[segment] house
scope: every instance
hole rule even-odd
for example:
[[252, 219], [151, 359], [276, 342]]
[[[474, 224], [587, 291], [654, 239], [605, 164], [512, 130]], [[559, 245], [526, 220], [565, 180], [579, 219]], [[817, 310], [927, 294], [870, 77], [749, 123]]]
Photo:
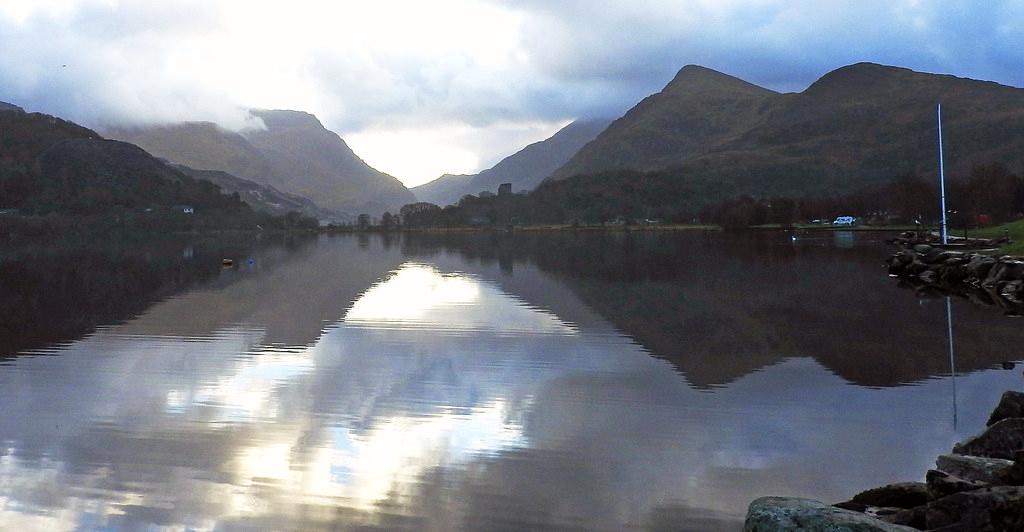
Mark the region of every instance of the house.
[[190, 215], [194, 214], [194, 207], [187, 205], [176, 205], [172, 207], [172, 211], [177, 213], [181, 213], [186, 215]]
[[512, 183], [501, 183], [498, 188], [498, 196], [512, 195]]

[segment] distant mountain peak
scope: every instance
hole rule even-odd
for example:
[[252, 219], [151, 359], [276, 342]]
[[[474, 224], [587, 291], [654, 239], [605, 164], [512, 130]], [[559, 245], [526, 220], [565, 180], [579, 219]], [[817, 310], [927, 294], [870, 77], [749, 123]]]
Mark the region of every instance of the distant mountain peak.
[[693, 93], [705, 93], [740, 92], [756, 94], [771, 94], [775, 92], [741, 79], [700, 65], [690, 64], [681, 68], [671, 82], [667, 84], [661, 93], [676, 93], [680, 92]]
[[276, 109], [271, 110], [265, 109], [254, 109], [249, 112], [254, 117], [260, 118], [268, 129], [291, 128], [301, 128], [326, 129], [315, 115], [307, 112], [294, 110]]
[[860, 62], [838, 68], [827, 73], [808, 87], [805, 93], [811, 95], [821, 92], [840, 90], [845, 92], [862, 91], [893, 83], [920, 74], [907, 68], [897, 67], [868, 62]]

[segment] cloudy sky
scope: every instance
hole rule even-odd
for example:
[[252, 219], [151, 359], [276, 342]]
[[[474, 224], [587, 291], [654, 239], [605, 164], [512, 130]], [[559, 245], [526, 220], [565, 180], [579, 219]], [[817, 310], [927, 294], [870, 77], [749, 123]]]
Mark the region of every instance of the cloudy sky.
[[98, 127], [109, 123], [214, 120], [231, 129], [246, 127], [243, 109], [250, 107], [302, 109], [315, 113], [371, 164], [413, 186], [446, 172], [465, 173], [485, 168], [528, 143], [544, 138], [575, 117], [618, 116], [641, 98], [660, 89], [683, 64], [699, 63], [777, 90], [798, 91], [829, 70], [857, 61], [873, 61], [1024, 86], [1024, 0], [863, 0], [856, 2], [825, 0], [561, 0], [411, 0], [262, 2], [250, 0], [0, 0], [0, 99]]

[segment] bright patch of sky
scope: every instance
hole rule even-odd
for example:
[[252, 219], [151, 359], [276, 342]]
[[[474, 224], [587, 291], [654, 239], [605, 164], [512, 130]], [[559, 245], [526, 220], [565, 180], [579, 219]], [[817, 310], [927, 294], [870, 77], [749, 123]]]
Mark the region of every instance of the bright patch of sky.
[[800, 90], [829, 70], [862, 60], [991, 80], [1017, 86], [1024, 85], [1024, 0], [978, 1], [865, 0], [857, 3], [834, 0], [670, 0], [601, 2], [599, 9], [590, 1], [415, 0], [254, 2], [237, 0], [3, 0], [0, 11], [0, 99], [95, 126], [113, 123], [213, 120], [231, 129], [245, 127], [245, 107], [309, 110], [346, 139], [367, 162], [413, 186], [444, 173], [467, 173], [483, 169], [527, 144], [545, 138], [574, 117], [616, 116], [666, 83], [686, 63], [702, 64], [777, 90]]

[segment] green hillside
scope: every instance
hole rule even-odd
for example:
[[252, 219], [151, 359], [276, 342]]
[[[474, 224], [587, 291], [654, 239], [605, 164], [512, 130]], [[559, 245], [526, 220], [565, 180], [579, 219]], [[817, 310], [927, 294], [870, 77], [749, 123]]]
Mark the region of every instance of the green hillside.
[[645, 99], [579, 152], [552, 176], [556, 179], [621, 170], [663, 170], [692, 183], [710, 183], [733, 194], [802, 196], [840, 194], [891, 181], [897, 175], [912, 172], [928, 177], [935, 175], [935, 103], [943, 103], [948, 172], [951, 177], [966, 175], [974, 165], [999, 162], [1016, 172], [1024, 168], [1024, 90], [992, 83], [861, 62], [828, 73], [801, 93], [778, 94], [708, 69], [688, 66], [661, 92]]

